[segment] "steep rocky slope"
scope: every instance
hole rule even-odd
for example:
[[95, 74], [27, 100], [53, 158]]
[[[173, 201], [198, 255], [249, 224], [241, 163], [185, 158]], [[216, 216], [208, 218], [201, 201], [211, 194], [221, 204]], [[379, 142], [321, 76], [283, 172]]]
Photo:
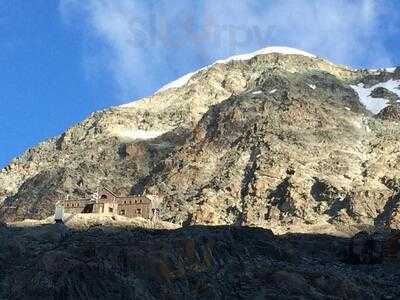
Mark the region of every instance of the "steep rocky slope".
[[180, 224], [221, 224], [244, 223], [261, 226], [277, 226], [329, 224], [386, 224], [397, 226], [399, 155], [397, 100], [400, 70], [352, 70], [312, 56], [284, 53], [265, 53], [217, 63], [190, 76], [179, 86], [166, 89], [140, 101], [95, 113], [60, 136], [29, 150], [14, 161], [0, 173], [0, 218], [8, 221], [29, 218], [44, 218], [52, 213], [56, 199], [66, 195], [85, 196], [95, 191], [98, 185], [105, 184], [114, 188], [121, 193], [149, 193], [162, 199], [162, 218]]
[[285, 225], [300, 222], [311, 224], [324, 222], [335, 223], [364, 223], [387, 222], [392, 209], [387, 204], [395, 199], [397, 191], [393, 184], [398, 178], [398, 125], [380, 122], [370, 117], [358, 100], [354, 90], [332, 75], [318, 72], [300, 74], [284, 73], [267, 73], [259, 79], [255, 87], [212, 107], [201, 120], [184, 146], [178, 149], [146, 178], [139, 183], [138, 187], [145, 187], [148, 192], [163, 196], [165, 216], [177, 222], [216, 224], [231, 224], [237, 222], [269, 227], [277, 222]]

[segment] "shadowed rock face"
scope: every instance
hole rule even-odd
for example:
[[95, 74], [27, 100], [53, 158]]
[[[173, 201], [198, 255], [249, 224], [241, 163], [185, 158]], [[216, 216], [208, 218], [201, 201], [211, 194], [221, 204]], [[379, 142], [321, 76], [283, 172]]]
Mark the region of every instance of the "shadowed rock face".
[[0, 228], [0, 299], [7, 299], [204, 299], [278, 299], [291, 299], [295, 298], [314, 299], [381, 299], [387, 297], [397, 298], [399, 294], [398, 287], [399, 274], [393, 267], [378, 265], [366, 266], [346, 264], [343, 259], [349, 243], [348, 239], [322, 235], [307, 235], [301, 234], [276, 237], [268, 230], [244, 227], [240, 228], [196, 226], [172, 231], [121, 230], [99, 227], [84, 231], [74, 231], [56, 225], [27, 228]]
[[395, 105], [390, 105], [381, 110], [376, 116], [378, 118], [383, 120], [387, 120], [391, 121], [398, 122], [400, 121], [400, 105], [398, 104], [393, 104]]
[[392, 102], [397, 102], [400, 98], [398, 95], [390, 91], [383, 87], [377, 87], [379, 88], [375, 88], [371, 93], [371, 97], [376, 98], [382, 98], [390, 100]]
[[399, 170], [398, 147], [400, 126], [396, 123], [371, 117], [350, 85], [362, 83], [367, 87], [391, 79], [398, 79], [398, 73], [355, 71], [318, 59], [293, 55], [268, 54], [256, 57], [250, 60], [219, 64], [198, 73], [183, 87], [159, 93], [126, 108], [117, 107], [95, 113], [60, 136], [31, 149], [15, 160], [0, 173], [0, 219], [10, 221], [28, 218], [43, 218], [53, 213], [55, 201], [69, 194], [76, 197], [86, 197], [100, 185], [110, 186], [121, 194], [147, 192], [162, 199], [162, 218], [180, 224], [221, 224], [244, 223], [252, 225], [275, 227], [320, 225], [369, 224], [397, 226], [397, 201]]

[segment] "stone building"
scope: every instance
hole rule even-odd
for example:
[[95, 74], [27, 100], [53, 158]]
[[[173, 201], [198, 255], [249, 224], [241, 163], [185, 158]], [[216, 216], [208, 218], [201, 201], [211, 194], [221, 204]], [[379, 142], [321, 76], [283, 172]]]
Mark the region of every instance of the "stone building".
[[93, 198], [89, 199], [79, 199], [75, 200], [69, 199], [60, 202], [59, 204], [64, 208], [64, 212], [72, 214], [85, 213], [112, 214], [116, 214], [130, 218], [137, 217], [141, 217], [149, 219], [157, 215], [158, 211], [158, 204], [156, 201], [144, 196], [126, 196], [122, 197], [117, 195], [107, 188], [103, 188], [95, 194]]

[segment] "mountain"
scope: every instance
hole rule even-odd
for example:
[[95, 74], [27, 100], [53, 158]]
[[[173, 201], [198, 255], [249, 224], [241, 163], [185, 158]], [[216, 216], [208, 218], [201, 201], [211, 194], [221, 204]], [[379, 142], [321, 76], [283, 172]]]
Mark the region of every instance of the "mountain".
[[0, 220], [13, 221], [29, 218], [45, 218], [52, 214], [55, 202], [64, 196], [83, 197], [95, 192], [99, 185], [110, 186], [121, 194], [145, 193], [161, 199], [161, 219], [179, 224], [206, 224], [219, 225], [240, 223], [283, 230], [287, 228], [334, 228], [339, 230], [345, 226], [368, 225], [398, 227], [400, 172], [399, 126], [400, 68], [373, 70], [356, 70], [333, 63], [300, 50], [280, 47], [274, 47], [220, 61], [185, 76], [162, 88], [152, 96], [120, 106], [96, 112], [58, 137], [45, 141], [12, 161], [0, 174]]

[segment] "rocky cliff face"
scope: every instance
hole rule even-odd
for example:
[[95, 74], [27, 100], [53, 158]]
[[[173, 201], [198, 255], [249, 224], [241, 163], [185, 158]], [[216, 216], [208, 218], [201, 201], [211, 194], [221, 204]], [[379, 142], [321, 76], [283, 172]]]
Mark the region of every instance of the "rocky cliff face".
[[399, 157], [398, 90], [400, 71], [355, 71], [314, 57], [283, 53], [267, 53], [241, 60], [233, 60], [215, 64], [198, 72], [181, 86], [165, 90], [135, 103], [95, 113], [60, 136], [40, 144], [16, 159], [0, 173], [0, 218], [7, 221], [28, 218], [42, 218], [52, 214], [55, 200], [66, 195], [85, 196], [95, 191], [98, 185], [105, 184], [122, 193], [150, 193], [162, 199], [162, 218], [180, 224], [222, 224], [243, 223], [260, 226], [281, 226], [337, 224], [368, 224], [398, 226], [396, 214], [398, 205], [399, 169]]

